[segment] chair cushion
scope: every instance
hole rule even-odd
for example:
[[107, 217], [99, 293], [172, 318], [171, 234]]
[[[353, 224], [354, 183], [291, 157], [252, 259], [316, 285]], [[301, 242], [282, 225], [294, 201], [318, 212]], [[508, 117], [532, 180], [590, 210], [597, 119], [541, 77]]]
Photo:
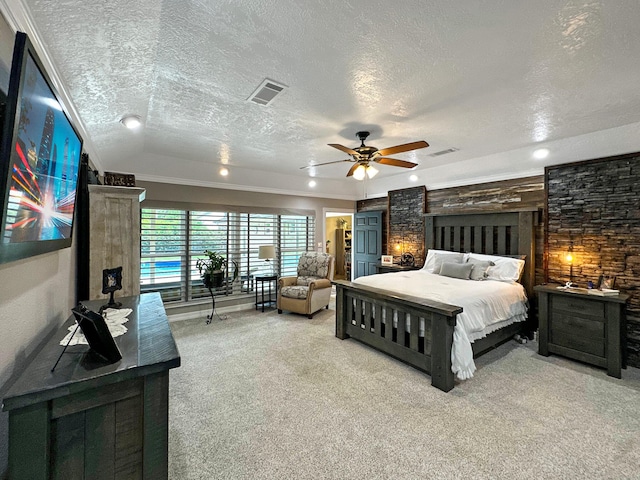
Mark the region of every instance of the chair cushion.
[[297, 286], [288, 286], [281, 288], [280, 295], [284, 297], [298, 299], [306, 299], [308, 294], [308, 290], [309, 290], [307, 286], [295, 285]]
[[324, 277], [310, 276], [298, 276], [296, 282], [297, 286], [308, 286], [313, 282], [322, 278]]
[[331, 255], [325, 253], [313, 252], [306, 252], [301, 255], [298, 265], [297, 272], [298, 277], [314, 277], [327, 278], [331, 256]]

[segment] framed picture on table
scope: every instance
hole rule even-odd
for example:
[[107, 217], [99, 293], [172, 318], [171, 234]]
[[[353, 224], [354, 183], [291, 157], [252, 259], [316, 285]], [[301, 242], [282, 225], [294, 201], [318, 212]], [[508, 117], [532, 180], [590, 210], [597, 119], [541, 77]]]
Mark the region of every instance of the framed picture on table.
[[615, 287], [616, 280], [616, 276], [606, 275], [600, 275], [597, 288], [600, 289], [614, 289]]

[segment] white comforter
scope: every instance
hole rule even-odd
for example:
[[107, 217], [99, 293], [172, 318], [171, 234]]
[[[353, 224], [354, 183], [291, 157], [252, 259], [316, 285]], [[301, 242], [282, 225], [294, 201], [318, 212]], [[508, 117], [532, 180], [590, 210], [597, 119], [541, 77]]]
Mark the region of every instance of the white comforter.
[[457, 279], [430, 273], [423, 270], [398, 272], [359, 277], [353, 282], [421, 298], [427, 298], [463, 308], [463, 312], [457, 316], [457, 322], [454, 332], [452, 355], [452, 371], [461, 379], [471, 378], [476, 369], [471, 348], [471, 342], [484, 337], [495, 330], [512, 323], [527, 320], [527, 300], [524, 288], [519, 284], [491, 280], [479, 281]]

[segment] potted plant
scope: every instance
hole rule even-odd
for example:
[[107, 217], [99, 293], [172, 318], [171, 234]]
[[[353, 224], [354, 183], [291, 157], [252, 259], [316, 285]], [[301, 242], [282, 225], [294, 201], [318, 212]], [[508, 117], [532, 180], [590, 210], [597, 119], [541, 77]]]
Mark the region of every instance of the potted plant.
[[[196, 265], [206, 288], [217, 288], [222, 286], [226, 272], [229, 266], [229, 262], [226, 257], [216, 252], [209, 250], [205, 250], [204, 253], [207, 257], [206, 259], [198, 259]], [[238, 266], [236, 262], [232, 260], [231, 261], [234, 267], [233, 276], [233, 281], [235, 281], [238, 276]]]

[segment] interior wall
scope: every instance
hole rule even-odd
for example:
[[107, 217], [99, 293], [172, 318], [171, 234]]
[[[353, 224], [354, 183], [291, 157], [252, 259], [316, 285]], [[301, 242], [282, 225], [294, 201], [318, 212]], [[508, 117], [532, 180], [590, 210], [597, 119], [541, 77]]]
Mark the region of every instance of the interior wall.
[[354, 201], [311, 197], [231, 190], [181, 185], [175, 185], [153, 182], [138, 181], [136, 185], [146, 189], [146, 197], [142, 206], [150, 205], [170, 207], [180, 203], [187, 207], [199, 208], [232, 207], [250, 207], [256, 211], [260, 209], [265, 209], [296, 213], [310, 213], [315, 215], [316, 223], [314, 250], [319, 251], [325, 251], [325, 240], [322, 225], [325, 209], [329, 208], [335, 211], [351, 211], [354, 207]]

